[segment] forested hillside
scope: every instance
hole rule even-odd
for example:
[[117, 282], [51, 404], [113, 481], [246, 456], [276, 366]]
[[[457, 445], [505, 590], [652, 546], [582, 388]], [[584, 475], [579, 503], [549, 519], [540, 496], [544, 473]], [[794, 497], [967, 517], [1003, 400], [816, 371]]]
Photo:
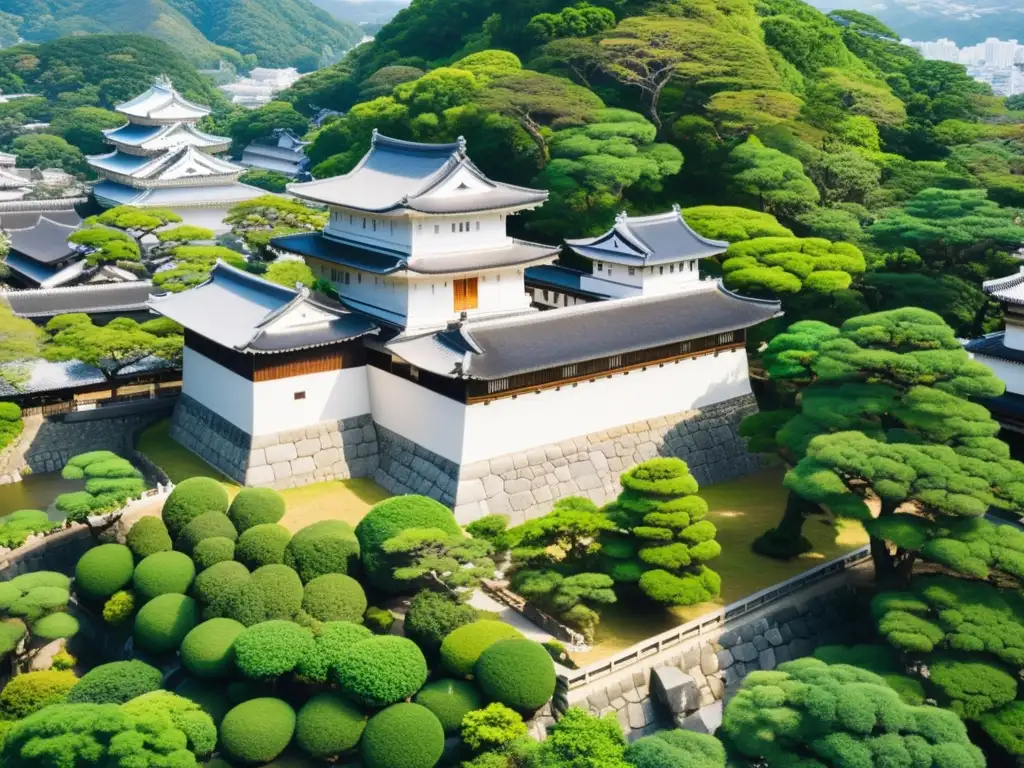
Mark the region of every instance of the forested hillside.
[[327, 106], [349, 114], [319, 131], [310, 152], [320, 176], [347, 171], [365, 150], [373, 128], [404, 138], [441, 142], [465, 135], [474, 160], [497, 178], [551, 189], [551, 202], [524, 219], [530, 236], [550, 240], [602, 231], [620, 208], [635, 212], [663, 211], [673, 203], [735, 207], [691, 210], [690, 217], [705, 234], [739, 242], [720, 265], [729, 286], [747, 293], [784, 298], [788, 321], [809, 317], [835, 322], [862, 312], [913, 304], [936, 310], [965, 336], [999, 326], [998, 310], [979, 289], [982, 280], [1010, 273], [1017, 265], [1008, 254], [1024, 241], [1019, 208], [1024, 205], [1024, 114], [1015, 114], [956, 65], [923, 60], [877, 19], [850, 11], [841, 25], [799, 0], [681, 0], [568, 4], [563, 0], [415, 0], [376, 36], [337, 65], [304, 78], [285, 96], [303, 112]]
[[76, 34], [110, 32], [146, 34], [163, 40], [198, 66], [213, 67], [221, 58], [241, 67], [257, 64], [273, 67], [296, 66], [306, 71], [314, 69], [325, 61], [332, 61], [358, 42], [363, 34], [355, 26], [334, 18], [306, 0], [86, 0], [0, 0], [0, 12], [25, 40], [39, 42]]

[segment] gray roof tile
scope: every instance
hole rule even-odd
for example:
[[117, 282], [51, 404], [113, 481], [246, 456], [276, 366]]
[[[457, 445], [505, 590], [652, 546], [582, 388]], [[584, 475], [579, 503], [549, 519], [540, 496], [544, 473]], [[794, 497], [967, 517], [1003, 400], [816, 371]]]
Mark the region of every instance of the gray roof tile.
[[54, 222], [43, 214], [34, 226], [26, 229], [13, 229], [8, 231], [11, 243], [11, 250], [41, 264], [52, 264], [71, 257], [75, 254], [75, 249], [68, 244], [68, 238], [78, 227]]
[[[574, 251], [585, 258], [646, 266], [715, 256], [725, 251], [731, 244], [702, 237], [686, 224], [679, 211], [678, 206], [674, 206], [671, 212], [646, 216], [632, 217], [623, 213], [619, 215], [613, 228], [598, 237], [566, 240], [566, 244]], [[626, 244], [627, 250], [615, 248], [612, 243], [616, 238]]]
[[64, 313], [82, 312], [91, 314], [110, 312], [132, 312], [145, 310], [152, 287], [148, 281], [90, 285], [36, 290], [10, 291], [4, 295], [17, 315], [24, 317], [50, 317]]

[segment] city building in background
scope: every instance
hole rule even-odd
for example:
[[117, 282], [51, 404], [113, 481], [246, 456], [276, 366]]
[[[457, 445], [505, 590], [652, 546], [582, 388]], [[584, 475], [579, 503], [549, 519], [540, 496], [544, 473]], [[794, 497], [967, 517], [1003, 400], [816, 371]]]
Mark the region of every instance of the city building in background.
[[951, 40], [943, 38], [935, 41], [920, 42], [906, 39], [902, 42], [918, 51], [925, 59], [945, 61], [964, 65], [971, 77], [992, 87], [994, 93], [1004, 97], [1024, 93], [1024, 46], [1014, 39], [1004, 41], [997, 38], [990, 38], [977, 45], [960, 48]]

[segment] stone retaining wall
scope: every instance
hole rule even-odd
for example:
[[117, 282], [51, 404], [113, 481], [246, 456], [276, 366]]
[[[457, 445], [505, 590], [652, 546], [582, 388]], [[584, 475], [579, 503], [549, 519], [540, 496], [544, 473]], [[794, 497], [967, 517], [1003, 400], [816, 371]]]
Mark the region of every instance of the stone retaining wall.
[[431, 497], [450, 507], [455, 507], [455, 492], [458, 484], [459, 468], [455, 463], [376, 423], [379, 449], [379, 461], [373, 476], [375, 482], [393, 494], [419, 494]]
[[[699, 730], [712, 730], [706, 717], [696, 716], [697, 710], [717, 709], [720, 720], [720, 706], [748, 673], [758, 670], [771, 670], [783, 662], [810, 655], [821, 645], [856, 643], [862, 632], [862, 615], [852, 587], [845, 583], [840, 587], [805, 598], [799, 597], [762, 613], [738, 619], [735, 626], [727, 626], [716, 639], [704, 637], [639, 662], [621, 673], [577, 690], [556, 692], [554, 705], [560, 712], [571, 706], [583, 707], [596, 715], [615, 714], [630, 741], [659, 729], [676, 726]], [[658, 701], [656, 680], [677, 680], [677, 684], [669, 698], [674, 705], [667, 705], [664, 693]]]
[[700, 485], [708, 485], [751, 473], [761, 467], [761, 459], [748, 452], [738, 431], [740, 422], [758, 409], [753, 395], [745, 395], [715, 405], [648, 420], [461, 467], [455, 509], [456, 519], [463, 525], [488, 514], [504, 514], [515, 525], [549, 512], [555, 500], [569, 495], [584, 495], [600, 504], [615, 498], [620, 490], [618, 479], [621, 472], [638, 463], [660, 456], [675, 456], [686, 460]]
[[182, 394], [172, 420], [170, 435], [175, 440], [239, 483], [283, 489], [328, 480], [373, 476], [377, 468], [377, 433], [369, 414], [268, 435], [251, 436], [189, 396]]

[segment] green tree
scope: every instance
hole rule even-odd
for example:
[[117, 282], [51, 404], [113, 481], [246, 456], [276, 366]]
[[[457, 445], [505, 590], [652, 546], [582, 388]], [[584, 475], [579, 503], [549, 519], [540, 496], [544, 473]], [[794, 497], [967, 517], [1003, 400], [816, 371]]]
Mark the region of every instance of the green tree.
[[102, 226], [85, 227], [75, 232], [69, 237], [69, 242], [89, 249], [85, 260], [91, 265], [124, 262], [139, 262], [141, 258], [138, 242], [125, 232]]
[[544, 13], [534, 16], [525, 29], [538, 40], [544, 42], [557, 38], [570, 37], [587, 37], [601, 32], [615, 26], [616, 21], [614, 12], [606, 8], [593, 6], [586, 2], [579, 2], [574, 5], [563, 8], [558, 13]]
[[17, 165], [22, 168], [57, 169], [63, 170], [71, 174], [82, 175], [88, 172], [88, 167], [81, 151], [61, 137], [49, 134], [29, 134], [15, 138], [12, 145], [13, 150], [17, 157]]
[[286, 187], [293, 180], [288, 176], [280, 172], [261, 169], [249, 169], [240, 176], [239, 181], [242, 183], [259, 188], [271, 193], [282, 193], [286, 191]]
[[722, 732], [727, 746], [751, 762], [782, 766], [804, 764], [836, 768], [853, 764], [875, 765], [879, 759], [954, 765], [964, 768], [983, 768], [986, 763], [982, 751], [970, 743], [964, 723], [953, 713], [934, 707], [913, 707], [900, 700], [899, 695], [876, 674], [849, 665], [828, 665], [816, 659], [807, 658], [782, 664], [775, 672], [757, 671], [747, 675], [739, 692], [724, 709]]
[[16, 316], [7, 301], [0, 302], [0, 380], [18, 389], [25, 384], [29, 373], [28, 364], [39, 357], [43, 335], [39, 328], [29, 320]]
[[762, 237], [792, 237], [792, 231], [783, 226], [770, 214], [739, 207], [705, 205], [683, 209], [682, 214], [687, 224], [704, 237], [726, 241], [731, 243]]
[[322, 229], [326, 223], [327, 217], [325, 213], [309, 207], [298, 201], [273, 195], [267, 195], [237, 204], [230, 209], [224, 221], [232, 227], [232, 232], [243, 238], [252, 250], [265, 259], [269, 254], [268, 248], [270, 239], [281, 235], [304, 231], [314, 231]]
[[80, 106], [63, 113], [56, 117], [50, 125], [50, 130], [87, 155], [104, 153], [111, 150], [104, 140], [103, 130], [117, 128], [125, 123], [125, 118], [115, 112], [92, 106]]
[[106, 514], [120, 510], [129, 499], [137, 497], [147, 488], [142, 474], [127, 460], [109, 451], [93, 451], [72, 457], [62, 470], [62, 478], [69, 480], [87, 479], [84, 490], [59, 495], [55, 501], [56, 508], [66, 514], [68, 521], [88, 524], [93, 536], [97, 536], [116, 521], [112, 520], [96, 528], [89, 524], [89, 516]]
[[629, 764], [624, 759], [626, 744], [622, 729], [614, 715], [596, 717], [580, 707], [570, 707], [552, 728], [547, 739], [542, 742], [537, 757], [537, 764], [544, 766], [586, 766], [590, 768], [628, 768]]
[[86, 219], [86, 225], [99, 225], [120, 230], [128, 234], [135, 242], [140, 253], [144, 251], [144, 238], [153, 234], [158, 230], [172, 223], [179, 223], [183, 220], [179, 215], [169, 209], [143, 209], [131, 206], [118, 206], [107, 210], [97, 216]]
[[181, 335], [159, 336], [144, 329], [142, 325], [128, 318], [117, 318], [104, 326], [96, 326], [88, 315], [81, 313], [57, 315], [48, 322], [45, 329], [50, 338], [45, 349], [45, 358], [55, 361], [79, 360], [95, 367], [102, 373], [116, 396], [117, 390], [117, 377], [125, 369], [151, 357], [158, 357], [170, 364], [177, 363], [182, 353], [182, 339]]
[[277, 130], [288, 130], [301, 138], [308, 130], [309, 120], [288, 103], [283, 101], [272, 101], [256, 110], [241, 110], [227, 127], [233, 143], [232, 151], [236, 157], [240, 157], [243, 149], [255, 140], [271, 138]]
[[808, 178], [800, 161], [777, 150], [767, 147], [754, 135], [734, 149], [729, 156], [729, 170], [733, 185], [737, 191], [756, 200], [760, 210], [780, 215], [795, 215], [812, 207], [819, 202], [820, 195], [813, 182]]
[[247, 263], [243, 257], [235, 251], [222, 246], [206, 246], [186, 245], [177, 247], [171, 253], [174, 262], [169, 267], [154, 274], [153, 279], [154, 285], [168, 292], [179, 292], [195, 286], [207, 280], [211, 271], [218, 260], [222, 261], [240, 269], [246, 268]]
[[777, 296], [805, 291], [825, 293], [833, 293], [849, 288], [853, 280], [865, 272], [866, 266], [863, 255], [857, 247], [847, 243], [833, 243], [819, 238], [764, 237], [732, 244], [722, 257], [726, 285], [731, 289], [752, 295]]
[[881, 169], [860, 151], [852, 150], [818, 153], [807, 166], [806, 173], [817, 186], [823, 204], [832, 204], [846, 202], [862, 203], [879, 185], [881, 177]]
[[304, 262], [295, 260], [280, 260], [270, 265], [265, 275], [265, 279], [293, 289], [299, 284], [309, 288], [313, 287], [315, 279], [311, 270]]
[[612, 578], [619, 584], [636, 584], [644, 595], [654, 601], [670, 605], [691, 605], [711, 600], [721, 592], [721, 577], [705, 564], [721, 554], [721, 547], [715, 539], [717, 529], [707, 518], [708, 504], [697, 495], [698, 485], [684, 461], [674, 458], [658, 458], [639, 464], [620, 476], [623, 491], [605, 511], [619, 530], [601, 537], [601, 550]]
[[487, 541], [466, 537], [460, 533], [453, 535], [439, 529], [421, 528], [409, 528], [382, 543], [381, 550], [388, 556], [393, 578], [399, 582], [408, 582], [415, 586], [445, 592], [459, 599], [468, 599], [483, 579], [493, 578], [495, 567], [491, 555], [494, 547]]

